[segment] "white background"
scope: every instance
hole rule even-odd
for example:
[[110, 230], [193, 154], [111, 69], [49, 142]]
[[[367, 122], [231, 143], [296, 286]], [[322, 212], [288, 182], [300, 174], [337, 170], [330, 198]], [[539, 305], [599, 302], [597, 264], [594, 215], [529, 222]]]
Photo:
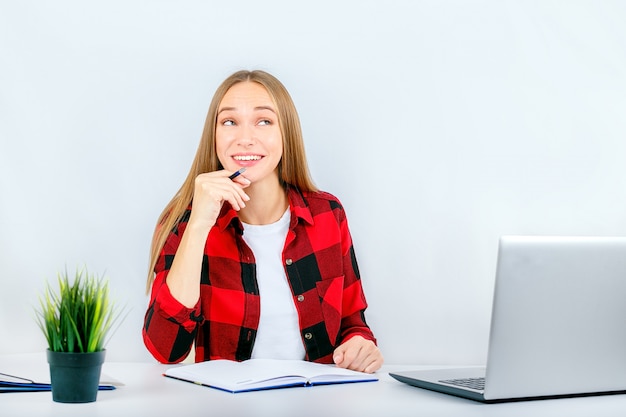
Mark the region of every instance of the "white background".
[[388, 363], [475, 364], [485, 360], [498, 236], [505, 234], [626, 235], [626, 3], [621, 1], [487, 0], [321, 1], [160, 1], [110, 0], [105, 2], [0, 0], [0, 353], [42, 351], [46, 346], [32, 313], [46, 280], [55, 281], [57, 271], [82, 265], [109, 278], [114, 297], [131, 311], [108, 345], [108, 360], [150, 360], [140, 338], [147, 298], [144, 290], [150, 240], [157, 216], [184, 179], [196, 149], [211, 96], [220, 82], [237, 69], [263, 68], [280, 78], [291, 93], [300, 113], [312, 173], [319, 187], [340, 197], [347, 211], [369, 305], [367, 315]]

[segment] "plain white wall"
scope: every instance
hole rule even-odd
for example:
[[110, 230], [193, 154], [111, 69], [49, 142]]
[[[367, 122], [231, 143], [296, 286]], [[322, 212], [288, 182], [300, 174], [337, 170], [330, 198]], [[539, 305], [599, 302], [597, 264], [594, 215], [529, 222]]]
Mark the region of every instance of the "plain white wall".
[[46, 344], [33, 318], [33, 309], [46, 280], [54, 280], [57, 271], [86, 264], [91, 271], [108, 275], [115, 298], [131, 311], [109, 344], [108, 360], [150, 360], [139, 336], [147, 301], [144, 289], [150, 239], [156, 217], [183, 180], [196, 149], [209, 101], [217, 85], [236, 69], [262, 68], [278, 76], [291, 92], [301, 116], [312, 173], [320, 187], [339, 196], [347, 210], [369, 304], [368, 317], [389, 363], [481, 363], [485, 359], [498, 236], [505, 234], [563, 234], [626, 235], [626, 25], [626, 6], [622, 1], [487, 0], [321, 1], [309, 2], [240, 0], [227, 2], [111, 0], [107, 2], [0, 0], [0, 353], [43, 350]]

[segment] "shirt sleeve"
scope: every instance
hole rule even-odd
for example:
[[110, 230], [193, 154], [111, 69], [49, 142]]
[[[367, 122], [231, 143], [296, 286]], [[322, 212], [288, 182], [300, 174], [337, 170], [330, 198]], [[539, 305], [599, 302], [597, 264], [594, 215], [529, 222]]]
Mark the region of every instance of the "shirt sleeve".
[[204, 320], [201, 312], [200, 301], [192, 308], [187, 308], [173, 297], [166, 282], [170, 267], [179, 244], [182, 231], [179, 227], [177, 232], [172, 232], [168, 237], [155, 266], [155, 279], [152, 285], [150, 301], [144, 320], [143, 335], [144, 343], [149, 351], [161, 363], [176, 363], [181, 361], [189, 354], [197, 332], [197, 328]]
[[342, 209], [338, 218], [341, 231], [342, 247], [344, 271], [344, 286], [342, 298], [341, 344], [353, 337], [359, 335], [366, 339], [377, 343], [373, 333], [367, 324], [365, 318], [365, 311], [367, 307], [367, 302], [363, 289], [359, 269], [345, 212]]

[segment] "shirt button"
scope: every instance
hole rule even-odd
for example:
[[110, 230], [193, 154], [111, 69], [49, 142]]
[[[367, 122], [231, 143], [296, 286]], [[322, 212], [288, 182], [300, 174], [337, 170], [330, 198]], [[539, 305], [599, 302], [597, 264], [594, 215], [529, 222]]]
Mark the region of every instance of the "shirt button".
[[313, 335], [310, 333], [305, 333], [305, 335], [304, 335], [307, 340], [308, 340], [312, 339]]
[[292, 265], [293, 262], [291, 258], [287, 258], [289, 259], [286, 259], [286, 265]]
[[298, 295], [297, 298], [298, 301], [300, 302], [304, 301], [305, 297], [302, 295]]

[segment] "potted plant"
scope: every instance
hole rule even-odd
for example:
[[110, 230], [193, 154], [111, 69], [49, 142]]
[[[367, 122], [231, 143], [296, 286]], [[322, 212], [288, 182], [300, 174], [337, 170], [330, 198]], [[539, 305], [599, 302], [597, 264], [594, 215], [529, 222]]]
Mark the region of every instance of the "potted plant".
[[40, 299], [40, 307], [37, 311], [37, 321], [48, 342], [47, 356], [50, 372], [53, 399], [55, 402], [74, 403], [92, 402], [96, 400], [102, 364], [105, 357], [105, 346], [109, 332], [119, 316], [119, 310], [109, 299], [108, 281], [89, 273], [85, 268], [76, 271], [74, 278], [71, 282], [67, 271], [58, 274], [58, 292], [54, 291], [48, 282], [44, 292]]

